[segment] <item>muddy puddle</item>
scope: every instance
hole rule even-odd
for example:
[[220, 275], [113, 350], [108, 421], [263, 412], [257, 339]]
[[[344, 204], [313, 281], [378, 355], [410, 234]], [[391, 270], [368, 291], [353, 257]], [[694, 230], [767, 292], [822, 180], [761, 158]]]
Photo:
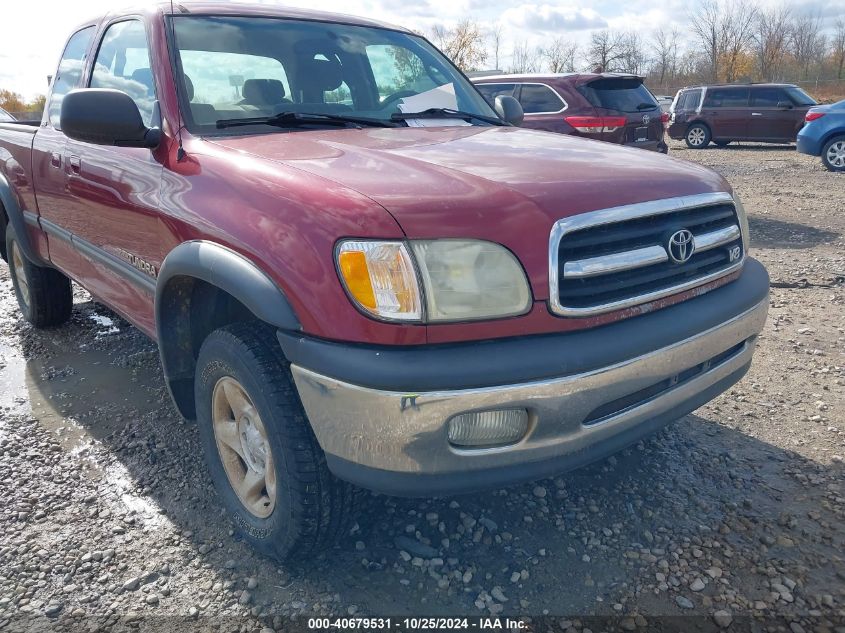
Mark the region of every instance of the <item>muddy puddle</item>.
[[150, 385], [144, 383], [143, 376], [125, 359], [116, 359], [106, 350], [83, 347], [70, 351], [44, 339], [43, 344], [47, 353], [27, 361], [16, 348], [5, 342], [0, 342], [0, 416], [5, 411], [12, 415], [30, 415], [59, 440], [66, 451], [78, 451], [90, 443], [121, 429], [140, 412], [151, 406], [148, 390]]

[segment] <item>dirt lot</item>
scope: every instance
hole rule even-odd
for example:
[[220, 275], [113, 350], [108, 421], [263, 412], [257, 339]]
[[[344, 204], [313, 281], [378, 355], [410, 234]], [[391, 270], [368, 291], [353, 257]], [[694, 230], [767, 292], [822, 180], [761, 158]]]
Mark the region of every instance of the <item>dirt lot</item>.
[[303, 565], [279, 567], [236, 540], [205, 475], [195, 427], [181, 420], [169, 403], [153, 344], [80, 290], [72, 323], [54, 331], [36, 332], [18, 316], [6, 267], [0, 265], [0, 630], [23, 630], [39, 624], [73, 632], [135, 626], [173, 630], [264, 631], [286, 627], [291, 615], [512, 614], [561, 617], [534, 620], [559, 630], [588, 630], [591, 615], [619, 616], [614, 625], [630, 631], [664, 622], [660, 616], [692, 615], [683, 627], [749, 624], [747, 616], [779, 618], [766, 624], [790, 631], [831, 631], [845, 624], [845, 178], [824, 171], [818, 161], [787, 148], [750, 145], [694, 152], [674, 143], [671, 154], [719, 169], [742, 195], [751, 218], [753, 254], [768, 266], [773, 282], [770, 317], [751, 372], [736, 388], [649, 440], [601, 463], [556, 479], [485, 495], [443, 500], [400, 500], [366, 494], [357, 525], [338, 547]]

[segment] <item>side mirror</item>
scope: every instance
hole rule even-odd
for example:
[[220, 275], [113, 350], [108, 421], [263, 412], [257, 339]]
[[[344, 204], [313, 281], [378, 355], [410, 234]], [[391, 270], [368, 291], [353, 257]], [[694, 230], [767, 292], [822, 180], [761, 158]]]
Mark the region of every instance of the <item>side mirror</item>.
[[780, 109], [793, 109], [793, 104], [787, 101], [779, 101], [776, 106]]
[[522, 107], [518, 100], [511, 96], [500, 95], [495, 98], [494, 108], [499, 116], [508, 123], [515, 126], [519, 126], [523, 123], [524, 117], [524, 112]]
[[153, 148], [159, 146], [161, 139], [161, 131], [157, 128], [149, 128], [144, 124], [138, 107], [129, 95], [121, 91], [110, 89], [75, 89], [63, 97], [61, 108], [60, 123], [62, 131], [70, 138], [79, 141], [101, 145], [128, 147], [140, 147]]

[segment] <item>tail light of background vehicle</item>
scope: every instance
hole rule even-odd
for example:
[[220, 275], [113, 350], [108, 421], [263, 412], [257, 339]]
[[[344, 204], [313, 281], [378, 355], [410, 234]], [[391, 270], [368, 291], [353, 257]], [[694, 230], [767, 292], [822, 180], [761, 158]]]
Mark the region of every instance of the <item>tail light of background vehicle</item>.
[[622, 127], [624, 127], [627, 121], [626, 117], [608, 116], [603, 117], [583, 116], [567, 116], [564, 120], [578, 131], [584, 133], [597, 133], [612, 132]]
[[663, 112], [660, 117], [661, 121], [663, 124], [664, 128], [668, 128], [670, 121], [670, 116], [668, 112]]
[[823, 112], [813, 112], [811, 111], [806, 114], [805, 119], [806, 122], [810, 122], [818, 119], [824, 116], [826, 114]]

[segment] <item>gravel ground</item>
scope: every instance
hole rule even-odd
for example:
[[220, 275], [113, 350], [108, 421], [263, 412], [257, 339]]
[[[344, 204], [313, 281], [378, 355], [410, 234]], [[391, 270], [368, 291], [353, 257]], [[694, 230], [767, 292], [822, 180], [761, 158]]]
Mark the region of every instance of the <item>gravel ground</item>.
[[196, 429], [175, 414], [164, 387], [155, 348], [144, 336], [78, 290], [73, 321], [59, 329], [37, 333], [18, 317], [6, 266], [0, 266], [0, 630], [107, 630], [123, 628], [267, 632], [286, 628], [292, 615], [552, 615], [536, 628], [588, 631], [592, 616], [614, 616], [612, 626], [627, 630], [654, 628], [667, 616], [692, 615], [684, 627], [748, 624], [751, 615], [775, 631], [834, 631], [845, 625], [845, 463], [845, 176], [824, 172], [818, 161], [787, 148], [748, 145], [693, 152], [675, 142], [671, 155], [711, 166], [725, 175], [743, 197], [751, 218], [753, 254], [768, 266], [773, 282], [770, 317], [750, 374], [734, 389], [650, 439], [614, 457], [562, 477], [520, 487], [456, 499], [402, 500], [366, 494], [357, 524], [336, 548], [305, 564], [280, 567], [238, 542], [220, 509], [202, 463]]

